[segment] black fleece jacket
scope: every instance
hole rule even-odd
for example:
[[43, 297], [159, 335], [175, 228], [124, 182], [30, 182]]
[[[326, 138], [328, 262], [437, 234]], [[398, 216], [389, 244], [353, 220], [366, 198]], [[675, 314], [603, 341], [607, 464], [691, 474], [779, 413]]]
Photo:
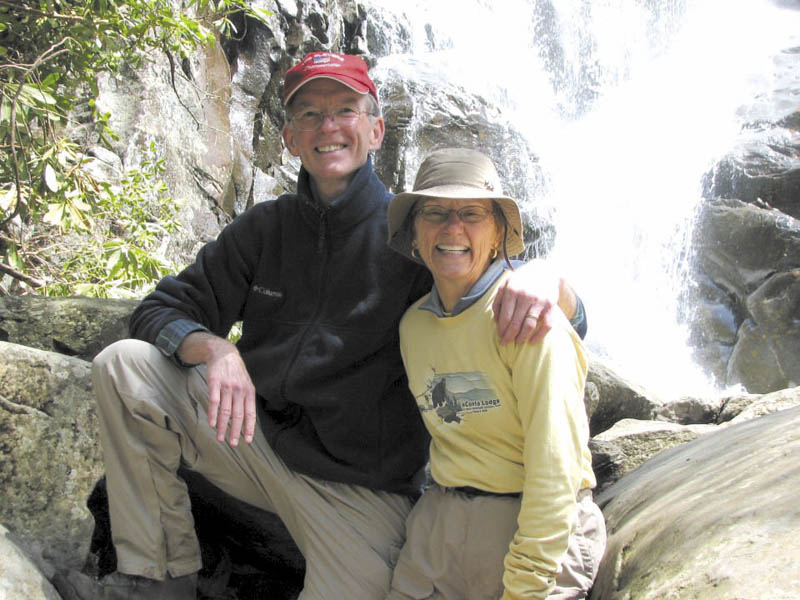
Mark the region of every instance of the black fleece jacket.
[[355, 175], [346, 192], [325, 208], [312, 198], [308, 173], [302, 168], [298, 182], [298, 192], [260, 203], [238, 217], [198, 253], [197, 261], [175, 277], [167, 277], [142, 302], [131, 317], [131, 335], [154, 344], [163, 328], [180, 319], [198, 322], [217, 335], [226, 336], [233, 322], [243, 321], [243, 334], [237, 345], [253, 381], [261, 407], [259, 424], [271, 446], [290, 468], [315, 477], [407, 494], [417, 493], [420, 472], [426, 460], [429, 440], [409, 390], [398, 346], [398, 322], [409, 305], [431, 289], [431, 279], [426, 269], [391, 250], [387, 244], [386, 210], [391, 197], [368, 162]]

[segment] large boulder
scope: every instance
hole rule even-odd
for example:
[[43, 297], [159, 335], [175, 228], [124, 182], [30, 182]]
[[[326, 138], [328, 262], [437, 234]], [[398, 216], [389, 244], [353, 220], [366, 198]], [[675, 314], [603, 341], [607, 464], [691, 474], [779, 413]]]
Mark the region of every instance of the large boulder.
[[596, 497], [605, 515], [609, 534], [607, 551], [592, 596], [593, 600], [635, 600], [762, 598], [790, 600], [800, 597], [800, 579], [797, 575], [797, 565], [800, 561], [800, 543], [795, 526], [800, 520], [800, 505], [796, 502], [797, 466], [800, 462], [800, 406], [728, 427], [657, 455]]
[[800, 405], [800, 387], [794, 387], [763, 395], [750, 396], [750, 401], [734, 410], [726, 411], [726, 416], [732, 415], [729, 421], [732, 424], [740, 423], [792, 408], [796, 406]]
[[590, 431], [593, 436], [612, 427], [617, 421], [627, 418], [645, 420], [653, 419], [658, 411], [663, 407], [664, 401], [639, 385], [621, 376], [605, 361], [594, 355], [590, 355], [584, 401], [586, 405], [592, 407], [590, 418]]
[[[800, 267], [788, 271], [777, 273], [770, 277], [746, 299], [747, 317], [739, 329], [737, 341], [728, 364], [727, 382], [742, 383], [750, 392], [763, 393], [800, 385], [800, 322], [797, 318], [800, 307]], [[798, 264], [800, 264], [800, 247], [798, 247]]]
[[597, 479], [596, 493], [605, 490], [621, 478], [659, 453], [669, 448], [684, 444], [699, 437], [717, 431], [722, 427], [751, 420], [800, 405], [800, 387], [763, 395], [745, 394], [713, 398], [685, 398], [663, 405], [656, 415], [659, 420], [620, 419], [613, 426], [590, 439], [589, 445], [592, 455], [593, 469]]
[[138, 302], [131, 300], [115, 300], [79, 297], [57, 298], [34, 296], [0, 297], [0, 340], [91, 361], [106, 345], [128, 336], [128, 320]]
[[776, 210], [767, 210], [735, 199], [707, 201], [701, 209], [695, 232], [694, 246], [698, 267], [729, 294], [744, 301], [747, 296], [758, 288], [768, 277], [777, 272], [790, 271], [800, 265], [800, 221]]
[[[797, 150], [797, 132], [800, 128], [800, 112], [795, 112], [772, 123], [762, 121], [749, 129], [748, 134], [737, 149], [723, 158], [705, 180], [705, 195], [740, 199], [748, 203], [775, 208], [795, 218], [800, 218], [800, 157]], [[796, 73], [791, 80], [786, 80], [786, 92], [797, 88]]]
[[705, 203], [701, 209], [694, 235], [695, 265], [699, 272], [698, 284], [690, 298], [698, 307], [694, 309], [693, 340], [698, 349], [697, 357], [705, 362], [722, 384], [732, 385], [741, 384], [751, 393], [767, 393], [800, 383], [800, 366], [794, 350], [800, 342], [800, 329], [796, 322], [800, 265], [800, 221], [783, 213], [735, 200], [713, 200]]
[[3, 385], [0, 394], [0, 445], [3, 457], [0, 467], [0, 520], [19, 540], [20, 546], [49, 577], [54, 569], [80, 567], [88, 550], [93, 523], [85, 501], [103, 470], [101, 450], [97, 440], [97, 426], [88, 362], [75, 358], [0, 341], [0, 379]]
[[30, 559], [20, 547], [14, 536], [4, 527], [0, 524], [0, 555], [4, 558], [0, 562], [0, 600], [60, 600], [60, 596], [41, 571]]
[[631, 471], [665, 449], [680, 445], [717, 430], [719, 426], [708, 424], [683, 425], [664, 421], [652, 421], [633, 419], [622, 419], [609, 429], [602, 432], [590, 440], [590, 448], [593, 453], [593, 466], [597, 466], [598, 491], [606, 488]]

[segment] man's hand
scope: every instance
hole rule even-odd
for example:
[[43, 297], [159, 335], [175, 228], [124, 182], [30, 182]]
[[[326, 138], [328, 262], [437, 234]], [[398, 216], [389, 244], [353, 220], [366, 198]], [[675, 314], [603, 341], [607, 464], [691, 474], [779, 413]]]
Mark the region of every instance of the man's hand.
[[518, 344], [539, 342], [553, 326], [554, 310], [557, 305], [569, 319], [573, 317], [577, 308], [577, 300], [574, 292], [566, 282], [555, 275], [543, 260], [533, 260], [516, 269], [500, 287], [493, 303], [493, 310], [501, 346], [515, 340]]
[[178, 357], [189, 364], [206, 364], [209, 390], [208, 419], [209, 426], [217, 430], [217, 441], [224, 442], [225, 432], [229, 430], [229, 444], [233, 447], [238, 445], [240, 436], [243, 432], [245, 442], [252, 442], [256, 421], [255, 388], [237, 348], [226, 340], [206, 332], [193, 332], [185, 338], [178, 350]]

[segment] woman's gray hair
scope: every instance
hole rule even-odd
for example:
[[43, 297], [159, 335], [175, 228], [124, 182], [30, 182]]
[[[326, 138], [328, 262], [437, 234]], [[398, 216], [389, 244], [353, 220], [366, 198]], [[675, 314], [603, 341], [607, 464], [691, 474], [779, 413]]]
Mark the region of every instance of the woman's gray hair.
[[505, 261], [510, 270], [515, 270], [509, 258], [507, 248], [507, 241], [509, 224], [501, 207], [496, 201], [492, 200], [493, 215], [497, 224], [503, 228], [502, 253]]

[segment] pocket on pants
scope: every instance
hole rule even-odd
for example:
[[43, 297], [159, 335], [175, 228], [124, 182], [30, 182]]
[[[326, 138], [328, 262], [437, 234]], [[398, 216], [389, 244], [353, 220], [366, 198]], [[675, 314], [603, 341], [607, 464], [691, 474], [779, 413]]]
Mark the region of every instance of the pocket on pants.
[[426, 562], [428, 536], [422, 535], [426, 531], [430, 533], [436, 513], [436, 509], [430, 506], [432, 498], [427, 491], [416, 504], [408, 515], [406, 525], [406, 543], [398, 549], [392, 581], [392, 590], [400, 593], [415, 600], [423, 600], [430, 597], [434, 591], [433, 583], [423, 569]]

